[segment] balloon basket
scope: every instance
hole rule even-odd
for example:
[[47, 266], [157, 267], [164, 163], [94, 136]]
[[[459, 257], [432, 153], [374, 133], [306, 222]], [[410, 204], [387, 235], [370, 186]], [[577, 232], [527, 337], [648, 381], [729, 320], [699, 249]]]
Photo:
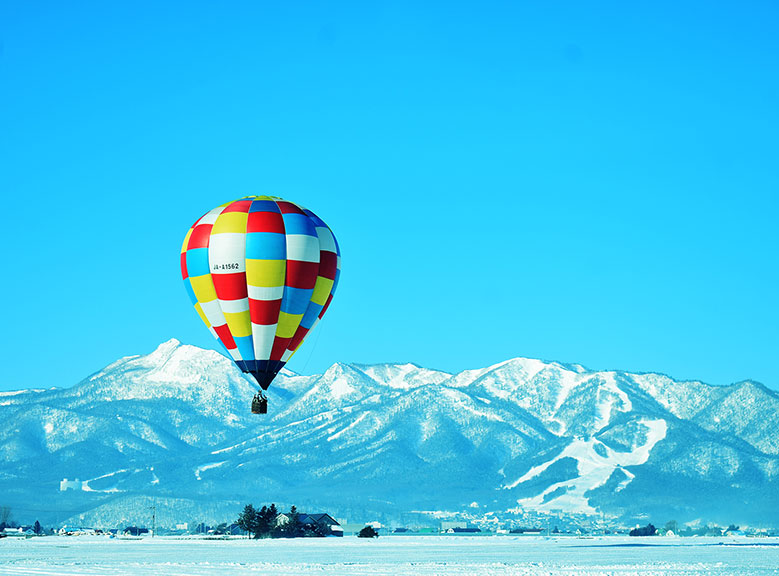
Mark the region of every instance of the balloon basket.
[[251, 408], [251, 412], [254, 414], [266, 414], [268, 402], [266, 397], [257, 395], [252, 401]]

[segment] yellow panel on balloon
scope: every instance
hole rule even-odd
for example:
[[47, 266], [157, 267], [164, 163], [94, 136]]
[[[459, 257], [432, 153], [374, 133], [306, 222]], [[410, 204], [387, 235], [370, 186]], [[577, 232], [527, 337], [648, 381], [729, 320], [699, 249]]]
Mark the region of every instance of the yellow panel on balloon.
[[211, 234], [228, 233], [246, 233], [248, 213], [242, 212], [227, 212], [219, 215], [212, 229]]
[[217, 298], [212, 279], [210, 274], [206, 274], [199, 276], [189, 278], [195, 296], [200, 303], [204, 303], [212, 301]]
[[326, 302], [330, 294], [334, 281], [334, 280], [319, 276], [317, 279], [313, 293], [310, 301], [323, 307]]
[[211, 327], [211, 325], [204, 313], [199, 303], [195, 303], [195, 308], [199, 316], [204, 323], [205, 323], [207, 327]]
[[270, 260], [246, 259], [246, 266], [247, 283], [249, 286], [268, 287], [284, 286], [286, 270], [286, 260]]
[[249, 311], [234, 313], [223, 312], [228, 326], [233, 337], [241, 337], [252, 336], [252, 332]]
[[292, 338], [301, 322], [304, 314], [289, 314], [282, 311], [279, 313], [278, 326], [276, 332], [276, 336], [280, 338]]

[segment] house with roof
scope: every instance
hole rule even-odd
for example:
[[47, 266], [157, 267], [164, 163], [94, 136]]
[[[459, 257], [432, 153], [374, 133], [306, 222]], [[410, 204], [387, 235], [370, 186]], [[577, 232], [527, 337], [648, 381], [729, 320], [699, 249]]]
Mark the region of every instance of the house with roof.
[[277, 527], [283, 526], [289, 523], [290, 519], [290, 516], [284, 513], [280, 513], [276, 516], [275, 523]]
[[327, 513], [311, 514], [305, 514], [301, 513], [298, 518], [301, 525], [306, 533], [318, 534], [324, 536], [343, 536], [343, 529], [339, 523]]

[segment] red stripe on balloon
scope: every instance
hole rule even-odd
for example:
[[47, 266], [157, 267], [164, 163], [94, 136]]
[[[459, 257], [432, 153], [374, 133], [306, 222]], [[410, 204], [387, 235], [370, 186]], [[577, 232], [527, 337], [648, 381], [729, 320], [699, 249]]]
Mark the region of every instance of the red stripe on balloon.
[[247, 233], [260, 232], [285, 233], [283, 218], [279, 212], [250, 212], [248, 216], [247, 227]]
[[262, 325], [273, 325], [277, 323], [281, 306], [281, 299], [269, 301], [249, 299], [249, 304], [251, 323]]
[[309, 329], [299, 326], [295, 334], [289, 343], [288, 348], [293, 351], [297, 349], [304, 339], [309, 331]]
[[211, 274], [217, 296], [220, 300], [236, 300], [245, 298], [248, 296], [245, 271], [240, 273], [235, 273], [221, 274], [213, 273]]
[[332, 291], [323, 307], [323, 308], [318, 317], [321, 320], [327, 310], [333, 298], [333, 296]]
[[283, 201], [276, 201], [276, 202], [282, 214], [297, 214], [306, 215], [301, 208], [294, 204], [289, 202]]
[[320, 251], [320, 264], [318, 272], [319, 276], [333, 280], [335, 279], [337, 268], [337, 256], [334, 252], [324, 251]]
[[232, 212], [237, 212], [248, 213], [251, 205], [252, 200], [239, 200], [229, 204], [222, 210], [221, 214]]
[[237, 347], [230, 331], [229, 330], [228, 326], [225, 324], [220, 326], [214, 327], [214, 329], [222, 343], [224, 344], [227, 349], [236, 349]]
[[193, 229], [188, 242], [187, 249], [205, 248], [209, 246], [209, 240], [213, 225], [211, 224], [204, 224], [200, 225], [196, 225]]
[[287, 262], [285, 285], [292, 288], [305, 289], [314, 289], [319, 270], [319, 263], [315, 262], [308, 262], [289, 260]]
[[276, 337], [271, 351], [270, 358], [268, 358], [272, 361], [280, 361], [283, 355], [286, 351], [291, 338], [282, 338]]

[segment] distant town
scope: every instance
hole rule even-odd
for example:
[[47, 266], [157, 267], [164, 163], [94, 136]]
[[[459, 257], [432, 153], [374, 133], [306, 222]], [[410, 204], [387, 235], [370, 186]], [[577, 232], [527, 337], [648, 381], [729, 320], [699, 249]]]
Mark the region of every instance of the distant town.
[[674, 520], [655, 523], [646, 519], [631, 525], [589, 515], [576, 515], [559, 511], [546, 514], [533, 511], [515, 513], [506, 517], [490, 514], [480, 517], [464, 515], [453, 517], [442, 512], [419, 513], [418, 519], [425, 518], [425, 523], [384, 523], [377, 520], [354, 521], [344, 518], [337, 518], [325, 511], [302, 512], [293, 507], [287, 511], [278, 511], [273, 503], [257, 509], [249, 503], [236, 518], [217, 523], [177, 523], [169, 526], [157, 524], [156, 511], [152, 506], [149, 510], [149, 522], [126, 524], [119, 526], [98, 526], [67, 524], [47, 526], [37, 521], [31, 524], [15, 522], [12, 507], [0, 506], [0, 537], [73, 536], [100, 536], [133, 539], [159, 536], [224, 539], [235, 538], [259, 538], [334, 537], [352, 536], [367, 537], [417, 535], [506, 535], [533, 537], [649, 536], [682, 537], [760, 537], [779, 536], [779, 529], [766, 527], [742, 526], [731, 524], [724, 526], [714, 523], [681, 524]]

